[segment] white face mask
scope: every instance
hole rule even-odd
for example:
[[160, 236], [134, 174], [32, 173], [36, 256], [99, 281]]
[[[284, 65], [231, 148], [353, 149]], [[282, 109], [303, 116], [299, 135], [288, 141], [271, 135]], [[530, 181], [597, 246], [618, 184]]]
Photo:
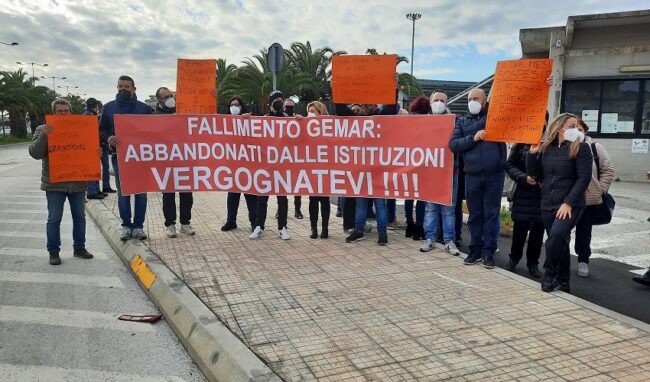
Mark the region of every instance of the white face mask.
[[169, 97], [164, 101], [164, 105], [166, 108], [170, 108], [170, 109], [175, 107], [175, 100], [173, 97]]
[[312, 112], [308, 112], [307, 117], [313, 117], [317, 116], [317, 114]]
[[240, 106], [232, 105], [231, 105], [229, 109], [231, 114], [234, 115], [239, 115], [241, 111], [241, 110]]
[[565, 139], [566, 140], [570, 142], [574, 142], [577, 140], [581, 143], [584, 139], [584, 133], [580, 132], [577, 128], [569, 128], [565, 130], [563, 135]]
[[432, 113], [434, 114], [443, 114], [446, 110], [446, 106], [444, 102], [440, 101], [436, 101], [432, 103], [431, 104]]
[[473, 100], [468, 103], [468, 109], [470, 113], [476, 115], [480, 113], [482, 109], [482, 104], [477, 101], [476, 101]]

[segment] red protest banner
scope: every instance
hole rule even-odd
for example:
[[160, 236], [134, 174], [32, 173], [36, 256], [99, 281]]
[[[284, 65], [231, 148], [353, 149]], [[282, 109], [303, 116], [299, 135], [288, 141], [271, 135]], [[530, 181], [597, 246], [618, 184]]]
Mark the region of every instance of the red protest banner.
[[48, 153], [50, 173], [50, 181], [54, 183], [74, 181], [92, 181], [101, 179], [100, 158], [98, 154], [99, 144], [99, 131], [97, 115], [46, 115], [46, 123], [52, 126], [53, 130], [48, 136]]
[[217, 100], [213, 93], [216, 88], [216, 60], [212, 59], [202, 60], [178, 59], [177, 66], [177, 77], [176, 110], [178, 114], [213, 114], [217, 112], [216, 107]]
[[338, 103], [381, 104], [396, 104], [396, 83], [394, 76], [396, 71], [397, 55], [344, 55], [332, 57], [332, 89], [334, 102]]
[[122, 192], [128, 194], [152, 192], [227, 191], [272, 195], [336, 196], [419, 199], [450, 205], [452, 200], [453, 153], [447, 147], [454, 125], [454, 115], [431, 116], [317, 117], [300, 119], [290, 118], [252, 117], [247, 119], [239, 116], [223, 115], [191, 116], [169, 115], [150, 116], [138, 115], [115, 115], [116, 134], [120, 141], [118, 152]]
[[491, 91], [491, 96], [486, 125], [485, 141], [508, 142], [536, 144], [540, 142], [544, 125], [547, 106], [549, 87], [546, 81], [552, 70], [552, 59], [521, 59], [498, 62], [493, 85]]

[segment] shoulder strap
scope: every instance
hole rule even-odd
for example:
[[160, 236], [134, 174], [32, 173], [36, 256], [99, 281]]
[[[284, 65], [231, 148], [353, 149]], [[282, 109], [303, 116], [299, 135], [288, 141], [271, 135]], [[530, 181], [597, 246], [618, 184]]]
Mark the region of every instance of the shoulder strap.
[[595, 164], [596, 164], [597, 174], [598, 180], [600, 176], [600, 171], [599, 158], [597, 150], [596, 143], [594, 142], [591, 143], [592, 152]]

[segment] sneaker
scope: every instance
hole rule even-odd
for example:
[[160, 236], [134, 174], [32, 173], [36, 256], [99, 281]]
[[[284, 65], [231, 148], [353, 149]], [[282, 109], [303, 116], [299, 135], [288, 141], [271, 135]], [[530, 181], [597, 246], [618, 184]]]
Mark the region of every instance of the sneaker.
[[515, 272], [515, 269], [518, 263], [518, 262], [511, 259], [510, 258], [506, 266], [506, 269], [511, 272]]
[[73, 256], [78, 258], [85, 259], [92, 259], [93, 257], [93, 255], [84, 248], [85, 249], [75, 249], [73, 253]]
[[318, 237], [318, 235], [317, 228], [313, 227], [312, 226], [311, 231], [310, 238], [313, 239], [317, 239]]
[[140, 240], [144, 240], [147, 239], [147, 235], [146, 234], [142, 228], [134, 228], [133, 231], [133, 238]]
[[[221, 231], [223, 231], [225, 232], [233, 230], [237, 228], [237, 224], [233, 222], [227, 222], [221, 227]], [[254, 227], [253, 228], [254, 230]]]
[[336, 215], [334, 216], [338, 217], [342, 217], [343, 215], [342, 211], [341, 210], [337, 210]]
[[453, 241], [451, 241], [445, 245], [445, 248], [447, 252], [454, 256], [458, 256], [460, 253], [460, 252], [457, 247]]
[[545, 292], [551, 292], [556, 290], [559, 289], [560, 283], [557, 279], [553, 278], [545, 278], [541, 284], [541, 290]]
[[323, 239], [327, 239], [329, 237], [328, 233], [328, 229], [327, 227], [323, 227], [321, 233], [320, 238]]
[[570, 287], [569, 282], [565, 282], [563, 281], [559, 283], [558, 290], [559, 290], [566, 293], [570, 293]]
[[349, 242], [354, 242], [365, 239], [364, 238], [364, 233], [355, 229], [356, 230], [353, 230], [351, 234], [346, 238], [346, 242], [351, 243]]
[[589, 271], [588, 264], [584, 262], [579, 262], [578, 265], [578, 276], [584, 277], [588, 277], [589, 275]]
[[303, 219], [304, 217], [301, 211], [300, 210], [296, 210], [294, 215], [295, 217], [295, 218], [299, 219]]
[[61, 264], [61, 260], [59, 254], [57, 253], [49, 253], [49, 263], [52, 265], [59, 265]]
[[537, 278], [541, 277], [541, 274], [538, 268], [538, 265], [531, 265], [529, 266], [528, 267], [529, 275], [535, 278]]
[[173, 238], [177, 236], [175, 225], [170, 225], [165, 228], [165, 232], [167, 237], [169, 238]]
[[384, 231], [378, 233], [378, 244], [381, 246], [386, 246], [388, 243], [387, 233]]
[[133, 231], [132, 228], [128, 227], [123, 227], [122, 230], [122, 232], [120, 236], [120, 240], [122, 241], [126, 241], [132, 238]]
[[112, 193], [116, 193], [117, 191], [111, 188], [106, 188], [102, 190], [102, 192], [107, 194]]
[[427, 252], [433, 249], [435, 245], [435, 244], [431, 239], [427, 239], [424, 244], [420, 247], [420, 252]]
[[253, 231], [249, 236], [250, 239], [252, 240], [256, 240], [261, 238], [263, 234], [264, 230], [259, 226], [256, 226]]
[[496, 254], [500, 253], [500, 249], [498, 248], [496, 248], [494, 252], [494, 254]]
[[466, 259], [465, 257], [464, 264], [467, 265], [471, 265], [475, 264], [480, 261], [481, 261], [481, 257], [480, 254], [476, 255], [474, 255], [470, 254]]
[[279, 232], [280, 238], [283, 240], [289, 240], [290, 238], [290, 236], [287, 228], [285, 225]]
[[99, 194], [87, 195], [87, 199], [91, 199], [100, 200], [104, 199], [105, 197], [104, 195], [97, 193]]
[[493, 269], [495, 266], [495, 264], [493, 256], [485, 256], [483, 259], [483, 266], [488, 269]]
[[638, 275], [633, 277], [633, 281], [646, 286], [650, 286], [650, 269], [643, 275]]
[[180, 232], [181, 232], [187, 235], [195, 235], [195, 232], [191, 224], [181, 224], [180, 228]]

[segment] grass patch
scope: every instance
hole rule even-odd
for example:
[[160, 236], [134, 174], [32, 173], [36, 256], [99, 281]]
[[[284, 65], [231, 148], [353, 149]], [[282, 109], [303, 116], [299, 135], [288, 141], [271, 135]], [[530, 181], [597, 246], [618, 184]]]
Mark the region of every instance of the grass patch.
[[32, 138], [30, 137], [32, 136], [18, 137], [11, 135], [3, 135], [5, 136], [0, 135], [0, 145], [11, 144], [18, 143], [31, 142]]

